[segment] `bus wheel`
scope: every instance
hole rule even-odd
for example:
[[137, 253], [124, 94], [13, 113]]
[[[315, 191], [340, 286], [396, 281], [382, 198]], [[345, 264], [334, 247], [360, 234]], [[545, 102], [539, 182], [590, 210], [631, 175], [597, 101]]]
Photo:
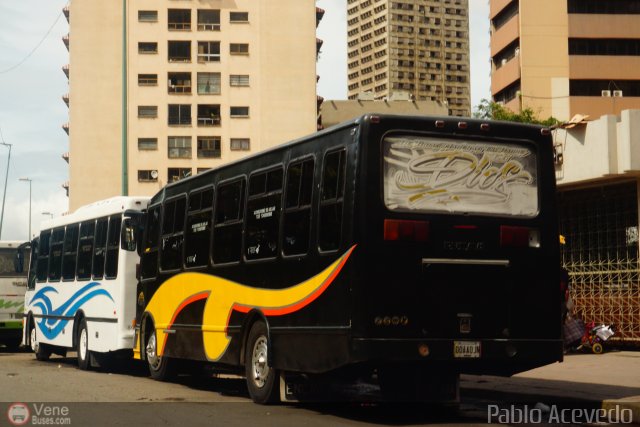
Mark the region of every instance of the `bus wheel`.
[[78, 327], [76, 340], [77, 344], [77, 355], [78, 365], [79, 369], [84, 370], [88, 370], [90, 367], [90, 352], [88, 349], [88, 337], [87, 324], [85, 318], [82, 318]]
[[32, 324], [30, 330], [30, 345], [32, 350], [35, 354], [36, 359], [40, 361], [45, 361], [50, 358], [51, 352], [44, 344], [40, 344], [37, 339], [36, 328], [34, 324]]
[[173, 373], [172, 360], [168, 357], [158, 355], [157, 344], [156, 330], [152, 327], [145, 349], [150, 374], [153, 379], [160, 381], [166, 381], [170, 379]]
[[264, 404], [273, 403], [278, 400], [278, 387], [276, 387], [278, 374], [276, 370], [268, 365], [269, 345], [267, 334], [267, 328], [264, 322], [258, 321], [252, 325], [245, 348], [245, 372], [247, 385], [250, 396], [255, 403]]

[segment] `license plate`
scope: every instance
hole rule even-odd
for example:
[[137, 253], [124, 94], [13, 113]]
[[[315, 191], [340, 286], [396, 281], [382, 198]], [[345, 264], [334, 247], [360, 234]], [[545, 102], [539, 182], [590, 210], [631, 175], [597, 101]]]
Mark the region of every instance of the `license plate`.
[[481, 345], [480, 341], [454, 341], [454, 347], [453, 352], [454, 358], [481, 358]]

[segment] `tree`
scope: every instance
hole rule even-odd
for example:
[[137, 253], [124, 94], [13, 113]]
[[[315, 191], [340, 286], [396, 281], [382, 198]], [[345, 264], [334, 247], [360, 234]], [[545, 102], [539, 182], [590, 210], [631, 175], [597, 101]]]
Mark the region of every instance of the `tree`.
[[516, 113], [493, 101], [482, 99], [480, 104], [476, 107], [476, 111], [474, 113], [474, 117], [484, 119], [500, 120], [524, 123], [538, 124], [551, 127], [552, 126], [560, 124], [561, 122], [553, 117], [550, 117], [544, 120], [539, 118], [531, 108], [525, 108], [520, 113]]

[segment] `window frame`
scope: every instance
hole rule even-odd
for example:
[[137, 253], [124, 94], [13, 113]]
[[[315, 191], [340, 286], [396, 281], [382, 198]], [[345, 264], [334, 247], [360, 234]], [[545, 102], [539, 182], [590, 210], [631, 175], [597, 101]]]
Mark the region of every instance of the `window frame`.
[[[281, 233], [280, 252], [283, 259], [302, 258], [309, 256], [312, 252], [314, 248], [312, 245], [313, 237], [312, 231], [314, 227], [314, 222], [316, 215], [316, 209], [314, 209], [314, 201], [319, 191], [315, 188], [316, 180], [316, 170], [318, 166], [317, 155], [315, 153], [291, 159], [287, 164], [283, 192], [282, 221]], [[309, 217], [308, 244], [306, 252], [294, 254], [286, 254], [284, 250], [285, 226], [286, 217], [288, 213], [296, 212], [300, 212], [307, 209], [309, 210]], [[311, 191], [309, 205], [300, 205], [300, 188], [298, 196], [298, 204], [295, 206], [287, 207], [287, 201], [290, 172], [291, 167], [299, 164], [303, 165], [308, 161], [312, 161]]]
[[[215, 198], [213, 212], [213, 221], [212, 230], [213, 234], [211, 242], [210, 255], [210, 264], [214, 267], [233, 265], [239, 264], [243, 258], [243, 247], [244, 239], [242, 236], [245, 225], [245, 220], [244, 215], [248, 182], [246, 174], [241, 174], [218, 182], [215, 187]], [[217, 239], [216, 234], [216, 230], [223, 227], [228, 227], [238, 225], [241, 227], [239, 236], [240, 244], [239, 252], [236, 260], [224, 262], [216, 262], [214, 258], [214, 248]], [[238, 211], [238, 217], [231, 220], [224, 221], [220, 223], [217, 220], [219, 204], [221, 199], [221, 187], [228, 185], [232, 185], [237, 182], [240, 182], [240, 197]]]
[[[206, 269], [211, 266], [212, 254], [212, 247], [214, 226], [214, 212], [216, 201], [216, 190], [215, 185], [211, 184], [196, 188], [190, 191], [187, 196], [185, 215], [184, 238], [182, 262], [184, 271], [190, 271]], [[188, 266], [186, 258], [188, 242], [187, 244], [189, 217], [205, 213], [209, 210], [209, 220], [210, 220], [208, 237], [207, 252], [208, 252], [205, 263], [201, 265]], [[210, 190], [212, 191], [212, 203], [210, 208], [202, 208], [202, 204], [199, 209], [191, 211], [190, 208], [190, 202], [193, 195], [199, 194], [200, 196]]]

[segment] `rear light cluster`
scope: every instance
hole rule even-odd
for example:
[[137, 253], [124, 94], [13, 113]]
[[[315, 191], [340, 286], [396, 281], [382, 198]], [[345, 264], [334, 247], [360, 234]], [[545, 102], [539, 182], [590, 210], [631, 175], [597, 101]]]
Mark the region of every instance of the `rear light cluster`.
[[540, 233], [538, 229], [528, 227], [510, 226], [500, 226], [500, 246], [503, 247], [520, 248], [527, 247], [536, 248], [540, 247]]
[[407, 241], [424, 242], [428, 241], [429, 235], [429, 221], [399, 220], [385, 219], [384, 224], [384, 240], [389, 241]]

